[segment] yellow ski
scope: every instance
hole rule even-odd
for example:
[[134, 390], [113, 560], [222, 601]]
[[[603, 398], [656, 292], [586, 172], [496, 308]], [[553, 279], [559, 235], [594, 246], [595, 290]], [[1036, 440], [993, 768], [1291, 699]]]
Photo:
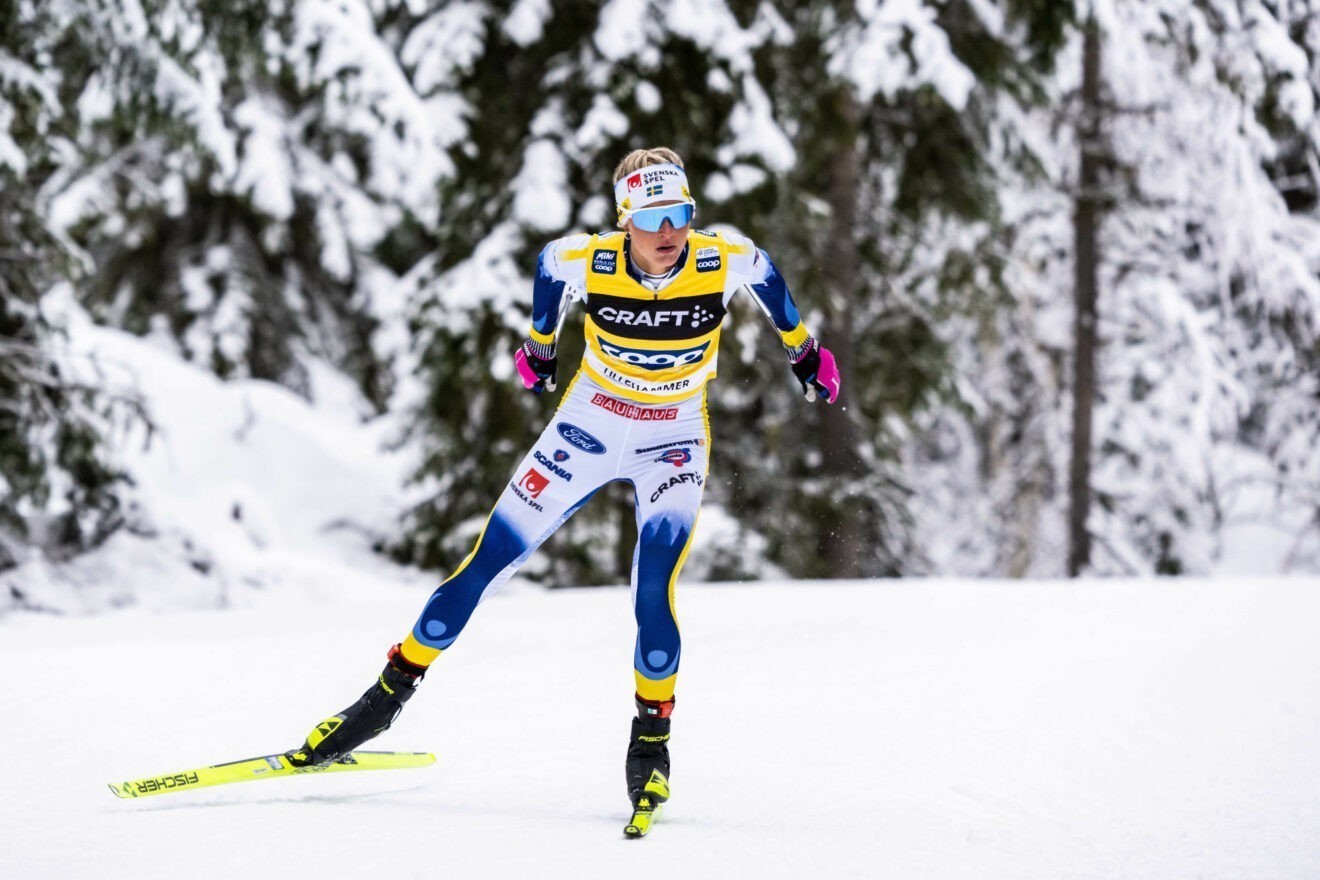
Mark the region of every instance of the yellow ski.
[[294, 766], [285, 754], [273, 754], [173, 773], [107, 784], [112, 792], [119, 798], [136, 798], [226, 784], [299, 775], [355, 771], [397, 769], [426, 766], [436, 762], [434, 754], [421, 752], [357, 751], [325, 764], [313, 766]]
[[658, 818], [661, 811], [662, 804], [654, 804], [648, 798], [642, 797], [639, 801], [631, 820], [624, 828], [624, 834], [626, 838], [633, 839], [644, 837], [649, 831], [653, 822]]
[[658, 770], [653, 770], [652, 775], [642, 790], [633, 794], [634, 810], [631, 821], [624, 828], [625, 838], [634, 839], [646, 836], [654, 822], [658, 819], [664, 803], [668, 800], [670, 793], [669, 783], [665, 775]]

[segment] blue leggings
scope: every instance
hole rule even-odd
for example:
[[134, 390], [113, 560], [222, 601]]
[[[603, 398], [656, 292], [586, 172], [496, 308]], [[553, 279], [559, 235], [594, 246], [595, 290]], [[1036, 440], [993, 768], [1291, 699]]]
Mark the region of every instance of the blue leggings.
[[406, 660], [425, 667], [454, 642], [479, 603], [510, 578], [534, 551], [603, 485], [614, 480], [630, 481], [636, 494], [639, 537], [633, 560], [632, 589], [637, 628], [634, 667], [638, 695], [651, 701], [673, 698], [680, 653], [680, 638], [674, 603], [675, 583], [689, 549], [703, 491], [708, 462], [709, 430], [704, 394], [675, 404], [637, 404], [612, 398], [586, 376], [578, 374], [550, 424], [517, 468], [496, 504], [473, 550], [456, 571], [435, 590], [401, 648]]

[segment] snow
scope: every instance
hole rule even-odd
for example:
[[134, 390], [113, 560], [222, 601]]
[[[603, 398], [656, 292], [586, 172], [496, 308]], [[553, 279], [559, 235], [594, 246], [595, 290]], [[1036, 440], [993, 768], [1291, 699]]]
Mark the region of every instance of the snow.
[[20, 590], [32, 605], [61, 612], [86, 613], [131, 604], [153, 609], [242, 606], [298, 574], [305, 559], [316, 567], [369, 556], [371, 540], [389, 529], [401, 508], [407, 461], [384, 449], [389, 420], [362, 423], [361, 398], [322, 364], [312, 371], [316, 405], [273, 383], [258, 381], [222, 382], [203, 369], [181, 362], [170, 348], [95, 324], [66, 298], [61, 305], [52, 294], [45, 304], [47, 314], [66, 328], [69, 342], [63, 365], [72, 378], [95, 384], [119, 399], [140, 401], [153, 418], [150, 433], [141, 425], [111, 436], [119, 455], [116, 463], [131, 478], [129, 529], [106, 545], [65, 566], [50, 566], [38, 559], [0, 575], [0, 591]]
[[552, 16], [548, 0], [518, 0], [503, 22], [502, 28], [513, 42], [522, 47], [527, 47], [541, 39], [546, 21]]
[[850, 25], [832, 37], [830, 73], [853, 82], [863, 103], [880, 94], [890, 99], [899, 91], [921, 83], [933, 86], [950, 106], [958, 110], [964, 109], [976, 81], [975, 76], [952, 52], [947, 34], [935, 24], [935, 11], [917, 0], [860, 0], [856, 5], [861, 27]]
[[568, 225], [572, 208], [567, 192], [568, 169], [563, 155], [555, 144], [548, 140], [535, 140], [526, 148], [522, 167], [514, 181], [512, 215], [515, 220], [537, 231], [544, 232], [562, 229]]
[[[674, 798], [648, 841], [626, 844], [622, 760], [631, 707], [634, 623], [626, 587], [548, 591], [517, 579], [483, 606], [455, 649], [444, 655], [381, 748], [434, 750], [440, 761], [424, 770], [273, 781], [119, 802], [104, 783], [293, 748], [314, 722], [348, 705], [372, 680], [387, 646], [405, 634], [439, 577], [390, 566], [369, 552], [370, 533], [399, 509], [404, 463], [381, 448], [389, 421], [361, 421], [360, 401], [330, 373], [314, 375], [317, 406], [267, 382], [221, 382], [149, 341], [92, 324], [66, 299], [57, 320], [69, 333], [68, 367], [150, 404], [158, 430], [123, 438], [124, 462], [136, 480], [130, 528], [58, 570], [37, 559], [0, 576], [0, 591], [20, 587], [49, 612], [0, 615], [0, 703], [15, 708], [4, 736], [8, 790], [0, 818], [11, 844], [0, 852], [0, 877], [155, 877], [420, 876], [443, 872], [490, 877], [606, 877], [660, 864], [672, 876], [1032, 878], [1300, 878], [1320, 874], [1320, 644], [1314, 637], [1320, 578], [1215, 580], [763, 582], [752, 584], [679, 583], [677, 599], [685, 646], [672, 750]], [[704, 510], [688, 576], [722, 546], [759, 552], [725, 510]]]
[[681, 584], [678, 595], [686, 645], [672, 747], [674, 797], [648, 841], [625, 843], [622, 761], [631, 701], [632, 618], [626, 589], [565, 590], [511, 589], [484, 605], [460, 643], [440, 660], [395, 727], [376, 741], [377, 747], [434, 750], [439, 763], [420, 770], [263, 782], [121, 803], [104, 783], [292, 747], [315, 720], [348, 704], [372, 680], [388, 644], [402, 636], [432, 587], [429, 578], [368, 567], [323, 565], [248, 608], [221, 613], [121, 611], [104, 618], [13, 617], [0, 623], [0, 700], [23, 711], [6, 732], [8, 791], [0, 816], [12, 844], [0, 854], [0, 876], [34, 878], [130, 873], [135, 877], [431, 876], [435, 871], [485, 877], [605, 877], [660, 865], [668, 876], [1031, 878], [1299, 878], [1320, 872], [1319, 646], [1312, 634], [1320, 599], [1316, 580], [1229, 581], [768, 583], [751, 586]]

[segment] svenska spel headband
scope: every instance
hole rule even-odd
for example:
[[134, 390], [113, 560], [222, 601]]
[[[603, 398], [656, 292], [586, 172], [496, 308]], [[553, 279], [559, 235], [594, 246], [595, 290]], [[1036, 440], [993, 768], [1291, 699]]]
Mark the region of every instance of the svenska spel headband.
[[644, 211], [661, 203], [683, 203], [664, 207], [686, 208], [686, 219], [681, 224], [677, 221], [682, 215], [677, 213], [668, 217], [676, 229], [690, 220], [695, 211], [695, 202], [691, 196], [686, 175], [682, 168], [673, 164], [667, 163], [647, 166], [625, 176], [615, 183], [615, 195], [618, 218], [618, 226], [622, 227], [630, 217], [645, 231], [658, 231], [665, 217], [656, 218], [649, 214], [637, 217]]

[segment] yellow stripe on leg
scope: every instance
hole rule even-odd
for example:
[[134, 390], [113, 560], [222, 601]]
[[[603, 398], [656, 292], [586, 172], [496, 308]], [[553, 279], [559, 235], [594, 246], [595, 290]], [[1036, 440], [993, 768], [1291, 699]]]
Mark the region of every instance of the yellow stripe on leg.
[[669, 701], [674, 698], [676, 683], [676, 674], [661, 680], [648, 679], [635, 670], [636, 693], [644, 700], [659, 702]]
[[400, 652], [406, 661], [418, 666], [429, 667], [440, 654], [441, 650], [423, 644], [416, 640], [411, 631], [401, 644]]

